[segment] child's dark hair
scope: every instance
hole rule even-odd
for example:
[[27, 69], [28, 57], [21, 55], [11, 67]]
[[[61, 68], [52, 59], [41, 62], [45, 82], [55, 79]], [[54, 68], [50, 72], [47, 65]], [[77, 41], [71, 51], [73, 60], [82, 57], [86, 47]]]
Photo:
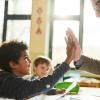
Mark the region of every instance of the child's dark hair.
[[9, 42], [4, 42], [0, 47], [0, 69], [10, 72], [11, 72], [11, 68], [9, 64], [10, 61], [12, 61], [16, 63], [18, 63], [18, 61], [23, 51], [27, 50], [28, 49], [27, 45], [22, 42], [15, 41], [11, 41]]

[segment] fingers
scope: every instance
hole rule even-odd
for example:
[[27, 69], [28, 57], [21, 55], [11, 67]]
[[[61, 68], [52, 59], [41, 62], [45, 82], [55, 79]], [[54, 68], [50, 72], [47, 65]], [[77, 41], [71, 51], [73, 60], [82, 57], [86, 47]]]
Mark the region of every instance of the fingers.
[[71, 32], [73, 32], [68, 29], [66, 32], [66, 36], [65, 39], [67, 46], [74, 46], [75, 44], [75, 40], [71, 33]]
[[75, 35], [73, 31], [69, 28], [68, 29], [69, 34], [75, 43], [75, 44], [79, 44], [78, 40]]
[[80, 45], [77, 38], [76, 37], [73, 31], [72, 31], [69, 27], [67, 31], [68, 33], [67, 32], [68, 36], [70, 36], [72, 40], [73, 40], [76, 47], [80, 47]]
[[67, 45], [68, 45], [73, 42], [73, 39], [68, 30], [67, 29], [66, 34], [65, 40]]
[[[67, 40], [66, 45], [67, 43], [67, 51], [69, 48], [70, 53], [72, 51], [73, 52], [75, 53], [72, 53], [74, 56], [73, 60], [76, 61], [80, 58], [81, 52], [80, 44], [79, 44], [78, 40], [75, 35], [73, 31], [69, 28], [68, 29], [66, 32]], [[67, 52], [67, 54], [68, 54], [68, 53]]]
[[63, 38], [65, 39], [66, 44], [68, 44], [68, 38], [67, 37]]
[[71, 31], [68, 29], [66, 32], [66, 34], [67, 38], [71, 41], [73, 41], [73, 38], [71, 34]]
[[76, 39], [74, 32], [69, 28], [68, 27], [68, 31], [70, 35]]
[[65, 40], [67, 45], [66, 51], [67, 55], [67, 60], [69, 64], [74, 58], [75, 53], [74, 55], [75, 52], [75, 44], [73, 40], [73, 38], [70, 34], [69, 29], [68, 31], [67, 29], [66, 34]]
[[81, 54], [81, 50], [80, 45], [77, 39], [72, 31], [70, 29], [70, 34], [74, 40], [75, 44], [75, 52], [74, 61], [76, 61], [80, 59]]

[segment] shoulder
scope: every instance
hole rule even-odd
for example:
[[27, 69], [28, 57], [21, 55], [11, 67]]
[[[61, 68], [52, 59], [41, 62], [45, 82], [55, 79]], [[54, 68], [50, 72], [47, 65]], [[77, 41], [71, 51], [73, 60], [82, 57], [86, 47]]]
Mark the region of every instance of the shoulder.
[[4, 71], [0, 71], [0, 77], [12, 76], [10, 75], [13, 75], [9, 72]]
[[3, 79], [10, 77], [14, 77], [16, 76], [12, 74], [12, 73], [4, 71], [0, 71], [0, 80]]

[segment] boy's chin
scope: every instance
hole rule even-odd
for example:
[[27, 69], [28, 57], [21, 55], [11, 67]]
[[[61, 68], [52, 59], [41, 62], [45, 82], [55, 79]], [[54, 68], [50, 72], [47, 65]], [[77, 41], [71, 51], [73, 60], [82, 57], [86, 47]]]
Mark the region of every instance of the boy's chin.
[[30, 75], [30, 72], [27, 72], [23, 75]]
[[32, 74], [29, 72], [27, 72], [27, 75]]

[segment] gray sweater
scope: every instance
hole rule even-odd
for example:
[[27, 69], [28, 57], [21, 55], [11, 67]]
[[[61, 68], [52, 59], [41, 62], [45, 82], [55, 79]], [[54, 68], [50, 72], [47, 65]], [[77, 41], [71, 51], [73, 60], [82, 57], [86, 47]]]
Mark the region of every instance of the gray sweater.
[[79, 68], [79, 70], [84, 70], [95, 74], [100, 75], [100, 60], [93, 59], [82, 55], [81, 59], [77, 62], [82, 64], [81, 65]]

